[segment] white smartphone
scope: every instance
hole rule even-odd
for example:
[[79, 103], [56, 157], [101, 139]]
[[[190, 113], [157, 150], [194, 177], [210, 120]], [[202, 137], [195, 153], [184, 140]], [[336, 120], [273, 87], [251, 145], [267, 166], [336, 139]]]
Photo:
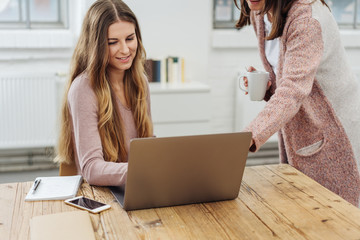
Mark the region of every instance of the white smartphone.
[[105, 210], [110, 208], [110, 205], [103, 203], [87, 198], [83, 196], [78, 196], [80, 197], [77, 197], [65, 200], [65, 203], [70, 205], [81, 209], [86, 210], [92, 213], [98, 213]]

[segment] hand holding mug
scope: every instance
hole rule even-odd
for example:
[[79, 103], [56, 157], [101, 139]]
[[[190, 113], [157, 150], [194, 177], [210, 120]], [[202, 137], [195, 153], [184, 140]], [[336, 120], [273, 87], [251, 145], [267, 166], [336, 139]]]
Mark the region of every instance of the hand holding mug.
[[[271, 82], [267, 79], [269, 79], [269, 74], [268, 72], [258, 71], [253, 67], [249, 67], [247, 73], [243, 74], [238, 77], [239, 84], [239, 88], [247, 94], [249, 93], [251, 101], [259, 101], [263, 100], [267, 89], [271, 86]], [[245, 88], [242, 86], [241, 81], [243, 78]]]
[[[258, 71], [252, 66], [248, 67], [245, 67], [246, 72], [249, 72]], [[246, 76], [243, 78], [244, 82], [244, 85], [247, 89], [248, 87], [248, 80]], [[248, 93], [246, 90], [245, 95], [248, 95]], [[241, 90], [241, 87], [240, 88]]]

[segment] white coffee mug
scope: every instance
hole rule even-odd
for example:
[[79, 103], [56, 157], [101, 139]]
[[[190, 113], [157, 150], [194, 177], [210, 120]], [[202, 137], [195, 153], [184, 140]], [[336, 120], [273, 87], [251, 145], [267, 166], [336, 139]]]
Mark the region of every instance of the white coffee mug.
[[[250, 100], [255, 101], [262, 101], [264, 98], [267, 88], [269, 78], [269, 74], [268, 72], [258, 71], [254, 71], [250, 72], [247, 72], [239, 75], [238, 79], [239, 83], [239, 88], [243, 91], [248, 93], [250, 97]], [[247, 89], [240, 83], [243, 82], [243, 77], [247, 77], [248, 81], [248, 87]]]

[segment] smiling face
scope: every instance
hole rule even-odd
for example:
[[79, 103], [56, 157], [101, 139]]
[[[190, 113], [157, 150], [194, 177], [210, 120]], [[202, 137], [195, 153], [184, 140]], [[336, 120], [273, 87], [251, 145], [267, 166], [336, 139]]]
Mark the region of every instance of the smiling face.
[[265, 0], [246, 0], [246, 2], [247, 2], [250, 9], [250, 10], [255, 11], [262, 10], [265, 4]]
[[109, 60], [108, 71], [116, 72], [124, 74], [125, 70], [130, 68], [136, 55], [138, 44], [137, 38], [135, 30], [135, 25], [132, 23], [120, 20], [109, 26], [108, 31]]

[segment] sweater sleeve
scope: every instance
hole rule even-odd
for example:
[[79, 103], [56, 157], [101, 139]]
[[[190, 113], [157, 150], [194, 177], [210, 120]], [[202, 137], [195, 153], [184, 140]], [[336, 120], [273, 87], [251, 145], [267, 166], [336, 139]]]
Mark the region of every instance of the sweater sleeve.
[[250, 147], [250, 151], [256, 152], [266, 141], [270, 137], [278, 131], [296, 115], [305, 98], [310, 95], [313, 86], [315, 75], [323, 53], [323, 43], [321, 31], [321, 27], [318, 21], [312, 18], [303, 18], [295, 21], [290, 25], [286, 35], [286, 42], [282, 78], [277, 80], [277, 88], [264, 108], [252, 122], [244, 130], [251, 131], [253, 135], [254, 144]]
[[82, 176], [90, 185], [109, 186], [117, 186], [125, 184], [127, 173], [127, 163], [109, 162], [104, 160], [102, 145], [98, 129], [98, 109], [96, 97], [86, 78], [80, 77], [80, 79], [76, 79], [73, 83], [68, 94], [68, 104], [72, 119], [74, 139], [77, 154]]

